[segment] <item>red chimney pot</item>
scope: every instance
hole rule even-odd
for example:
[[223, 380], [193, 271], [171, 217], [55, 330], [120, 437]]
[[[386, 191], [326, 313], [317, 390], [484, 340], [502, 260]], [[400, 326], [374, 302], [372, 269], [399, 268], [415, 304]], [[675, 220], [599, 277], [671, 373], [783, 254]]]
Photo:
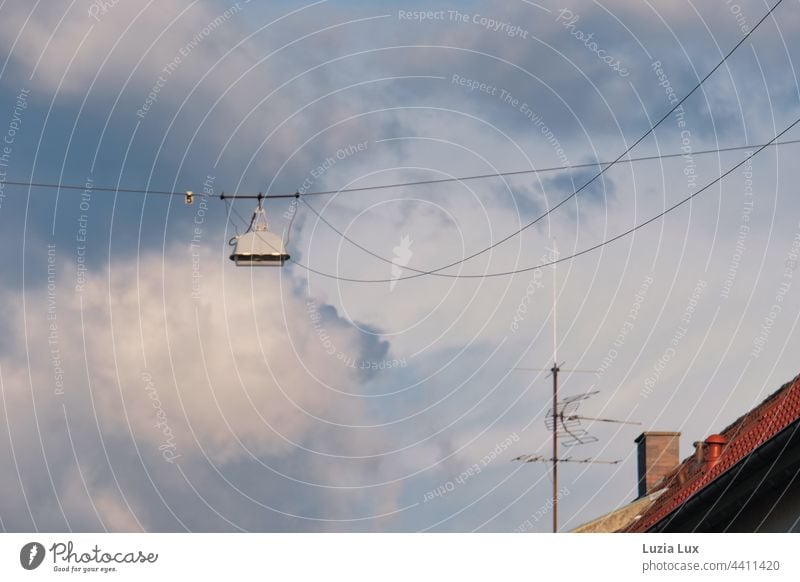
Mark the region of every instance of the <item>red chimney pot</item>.
[[712, 468], [718, 461], [727, 442], [726, 438], [719, 434], [712, 434], [705, 440], [704, 455], [704, 461], [706, 470]]

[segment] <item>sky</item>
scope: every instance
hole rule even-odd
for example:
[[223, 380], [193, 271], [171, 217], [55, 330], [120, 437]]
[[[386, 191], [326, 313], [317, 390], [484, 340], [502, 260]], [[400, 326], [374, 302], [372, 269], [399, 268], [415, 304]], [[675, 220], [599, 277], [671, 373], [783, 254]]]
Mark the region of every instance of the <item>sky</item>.
[[[566, 2], [277, 2], [74, 0], [68, 3], [6, 2], [0, 6], [0, 382], [0, 525], [3, 531], [366, 531], [545, 532], [551, 530], [551, 477], [548, 464], [512, 462], [519, 454], [552, 455], [545, 417], [553, 402], [548, 372], [514, 370], [561, 365], [560, 396], [587, 395], [580, 413], [629, 423], [582, 423], [594, 442], [558, 450], [562, 457], [620, 462], [560, 465], [559, 524], [565, 532], [636, 498], [635, 438], [645, 430], [680, 431], [683, 456], [797, 375], [800, 237], [798, 145], [706, 154], [704, 150], [765, 144], [800, 118], [800, 91], [795, 64], [800, 56], [800, 1], [785, 0], [758, 26], [774, 1], [660, 2], [617, 0]], [[220, 201], [219, 194], [334, 193], [264, 201], [270, 229], [284, 238], [291, 260], [281, 268], [242, 268], [230, 262], [231, 240], [246, 230], [254, 200]], [[510, 176], [340, 193], [344, 189], [528, 170]], [[750, 31], [738, 49], [673, 113], [650, 131]], [[633, 163], [620, 161], [595, 178], [599, 162], [611, 162], [633, 146], [630, 157], [657, 157]], [[123, 189], [196, 192], [192, 206], [180, 196], [130, 193]], [[13, 186], [14, 181], [74, 185], [76, 189]], [[800, 129], [790, 129], [780, 140], [800, 140]], [[661, 219], [649, 220], [691, 196]]]

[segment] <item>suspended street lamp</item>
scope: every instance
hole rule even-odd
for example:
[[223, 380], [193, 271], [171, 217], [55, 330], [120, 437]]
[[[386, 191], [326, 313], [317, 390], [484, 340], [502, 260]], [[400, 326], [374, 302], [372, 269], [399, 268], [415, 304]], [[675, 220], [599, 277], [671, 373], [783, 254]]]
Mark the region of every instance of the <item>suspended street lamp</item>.
[[267, 222], [260, 198], [257, 207], [254, 213], [247, 231], [230, 239], [229, 244], [235, 248], [230, 258], [238, 266], [283, 266], [284, 262], [290, 258], [286, 251], [284, 243], [281, 237], [274, 233], [269, 231]]

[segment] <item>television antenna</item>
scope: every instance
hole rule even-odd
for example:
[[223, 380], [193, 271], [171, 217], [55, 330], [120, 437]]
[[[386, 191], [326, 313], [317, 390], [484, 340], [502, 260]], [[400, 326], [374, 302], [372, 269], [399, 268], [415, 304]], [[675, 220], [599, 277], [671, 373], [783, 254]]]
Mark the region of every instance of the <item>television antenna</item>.
[[[579, 373], [596, 373], [596, 370], [562, 369], [564, 362], [558, 364], [557, 353], [557, 290], [557, 262], [553, 260], [553, 365], [550, 369], [542, 368], [518, 367], [513, 369], [519, 371], [549, 371], [553, 379], [552, 406], [545, 416], [545, 425], [552, 435], [552, 457], [547, 457], [535, 454], [522, 454], [511, 460], [527, 463], [536, 462], [550, 463], [552, 475], [552, 525], [553, 533], [558, 533], [558, 463], [601, 464], [618, 464], [621, 460], [576, 459], [571, 457], [559, 457], [559, 439], [562, 439], [565, 446], [573, 446], [597, 442], [597, 438], [589, 434], [582, 425], [582, 421], [613, 423], [618, 424], [638, 424], [642, 423], [578, 415], [580, 404], [600, 392], [592, 391], [558, 400], [559, 387], [558, 372]], [[553, 254], [557, 260], [558, 254], [555, 238], [553, 244]]]

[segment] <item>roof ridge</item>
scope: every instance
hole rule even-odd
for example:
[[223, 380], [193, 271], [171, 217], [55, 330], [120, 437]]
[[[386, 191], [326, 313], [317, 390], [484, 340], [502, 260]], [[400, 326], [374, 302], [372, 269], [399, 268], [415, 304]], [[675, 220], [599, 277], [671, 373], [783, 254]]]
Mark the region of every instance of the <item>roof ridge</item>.
[[[662, 481], [666, 493], [661, 496], [633, 522], [619, 531], [645, 531], [665, 518], [702, 490], [792, 423], [800, 419], [800, 373], [791, 380], [783, 385], [755, 407], [726, 427], [721, 433], [727, 441], [719, 458], [715, 465], [704, 470], [697, 462], [697, 454], [691, 455], [679, 463]], [[786, 411], [782, 405], [790, 398], [795, 406]]]

